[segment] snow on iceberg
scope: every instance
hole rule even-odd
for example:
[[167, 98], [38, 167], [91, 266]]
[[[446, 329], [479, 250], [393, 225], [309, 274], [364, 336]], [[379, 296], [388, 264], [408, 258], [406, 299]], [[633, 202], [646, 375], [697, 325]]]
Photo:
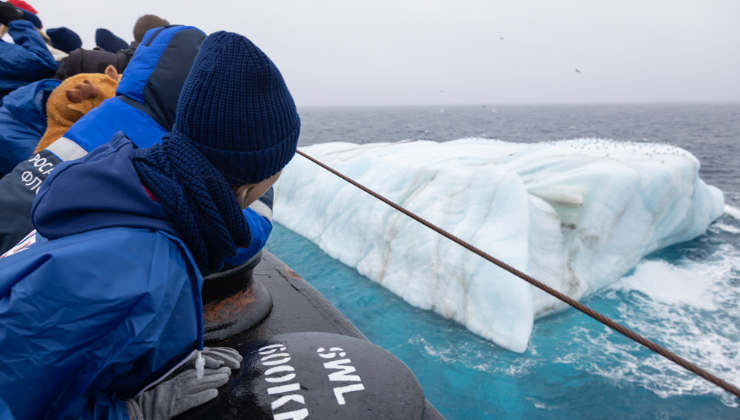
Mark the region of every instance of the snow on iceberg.
[[[698, 176], [699, 160], [684, 150], [666, 145], [585, 139], [533, 144], [520, 144], [481, 139], [464, 139], [442, 143], [423, 141], [366, 144], [328, 143], [302, 148], [304, 152], [498, 258], [578, 300], [612, 284], [631, 269], [648, 253], [701, 235], [723, 211], [724, 199], [721, 190], [705, 184]], [[459, 321], [472, 331], [512, 351], [525, 351], [535, 319], [561, 309], [564, 304], [396, 211], [302, 157], [295, 156], [276, 185], [275, 220], [319, 245], [324, 251], [415, 305]]]

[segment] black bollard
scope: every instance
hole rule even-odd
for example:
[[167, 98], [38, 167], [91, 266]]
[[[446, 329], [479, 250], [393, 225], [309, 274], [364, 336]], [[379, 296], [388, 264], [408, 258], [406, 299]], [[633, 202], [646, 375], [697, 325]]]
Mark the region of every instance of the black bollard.
[[204, 341], [207, 346], [232, 337], [249, 329], [264, 319], [272, 309], [273, 303], [271, 295], [266, 288], [253, 278], [253, 270], [261, 260], [261, 253], [240, 266], [228, 268], [204, 278], [202, 291], [203, 307]]

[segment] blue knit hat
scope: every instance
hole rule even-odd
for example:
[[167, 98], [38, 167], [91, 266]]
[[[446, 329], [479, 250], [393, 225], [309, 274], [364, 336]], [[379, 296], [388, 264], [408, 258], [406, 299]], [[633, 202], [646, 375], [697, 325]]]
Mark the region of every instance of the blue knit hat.
[[23, 9], [17, 9], [22, 12], [23, 16], [23, 20], [25, 20], [31, 22], [37, 29], [41, 29], [43, 27], [42, 23], [36, 14], [35, 14]]
[[104, 28], [100, 28], [96, 30], [96, 34], [95, 38], [97, 46], [102, 49], [109, 52], [115, 53], [120, 50], [124, 50], [128, 48], [129, 44], [125, 41], [114, 34], [110, 31]]
[[53, 47], [62, 51], [68, 53], [81, 47], [82, 46], [82, 42], [79, 36], [73, 31], [65, 27], [49, 29], [46, 32], [50, 39]]
[[229, 185], [242, 185], [248, 183], [256, 183], [271, 177], [282, 169], [295, 155], [300, 129], [300, 120], [292, 97], [277, 67], [263, 52], [244, 36], [221, 31], [208, 36], [203, 43], [180, 95], [173, 134], [186, 136], [224, 177]]

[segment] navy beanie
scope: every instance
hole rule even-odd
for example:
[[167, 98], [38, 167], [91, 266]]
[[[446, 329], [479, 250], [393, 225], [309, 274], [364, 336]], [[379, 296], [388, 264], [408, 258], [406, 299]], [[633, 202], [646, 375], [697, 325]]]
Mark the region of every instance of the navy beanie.
[[245, 37], [233, 33], [219, 32], [206, 37], [180, 94], [173, 131], [163, 136], [161, 144], [135, 150], [132, 162], [142, 182], [174, 222], [177, 230], [191, 252], [203, 276], [220, 270], [224, 260], [235, 256], [239, 247], [249, 246], [252, 241], [251, 232], [231, 187], [265, 180], [280, 171], [295, 155], [300, 127], [300, 121], [292, 98], [278, 70], [268, 57]]
[[224, 177], [229, 185], [235, 186], [259, 182], [276, 174], [291, 160], [296, 151], [300, 128], [300, 120], [292, 97], [277, 67], [260, 49], [244, 36], [221, 31], [208, 36], [203, 43], [180, 95], [173, 133], [181, 134], [190, 139], [198, 150], [211, 162]]
[[37, 29], [41, 29], [43, 27], [42, 23], [39, 18], [35, 14], [23, 9], [17, 9], [20, 10], [23, 14], [23, 20], [25, 20], [31, 22]]
[[127, 42], [113, 34], [112, 32], [108, 30], [103, 28], [98, 28], [96, 32], [95, 40], [98, 47], [106, 51], [114, 53], [120, 50], [126, 50], [129, 46]]
[[68, 53], [82, 47], [82, 42], [79, 36], [71, 30], [65, 27], [49, 29], [46, 32], [50, 39], [53, 47], [62, 51]]

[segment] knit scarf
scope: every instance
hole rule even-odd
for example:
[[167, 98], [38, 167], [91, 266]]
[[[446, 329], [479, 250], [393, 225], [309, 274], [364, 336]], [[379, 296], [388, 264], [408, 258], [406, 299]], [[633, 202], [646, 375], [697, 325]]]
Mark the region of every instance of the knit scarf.
[[201, 272], [204, 277], [221, 269], [226, 258], [234, 257], [239, 246], [244, 247], [252, 243], [248, 224], [234, 195], [224, 178], [210, 162], [199, 152], [185, 135], [177, 133], [169, 133], [164, 136], [161, 144], [156, 144], [149, 148], [134, 150], [133, 164], [143, 184], [155, 198], [175, 224], [177, 230], [190, 250]]

